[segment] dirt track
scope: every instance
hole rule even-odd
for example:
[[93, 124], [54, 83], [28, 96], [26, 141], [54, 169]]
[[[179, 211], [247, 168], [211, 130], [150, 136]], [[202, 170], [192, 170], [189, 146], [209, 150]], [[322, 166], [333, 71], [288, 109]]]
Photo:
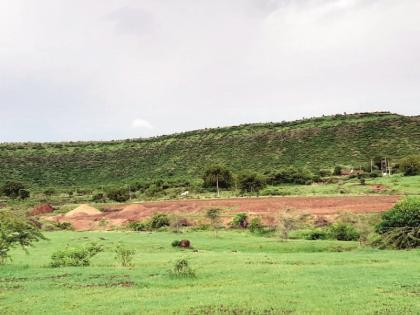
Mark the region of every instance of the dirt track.
[[252, 215], [257, 215], [262, 217], [264, 221], [269, 221], [273, 219], [279, 211], [289, 209], [301, 213], [305, 213], [315, 215], [324, 215], [328, 216], [346, 212], [357, 213], [379, 212], [389, 210], [400, 198], [400, 196], [346, 196], [342, 197], [284, 197], [262, 198], [242, 198], [222, 199], [200, 200], [187, 200], [148, 202], [136, 204], [119, 205], [114, 207], [109, 207], [106, 212], [99, 215], [81, 215], [77, 217], [67, 218], [64, 216], [57, 216], [53, 219], [60, 221], [66, 221], [72, 223], [76, 230], [86, 230], [106, 228], [122, 225], [130, 221], [145, 219], [157, 212], [163, 213], [183, 215], [187, 217], [202, 217], [203, 212], [207, 209], [213, 207], [223, 208], [225, 215], [241, 212], [246, 212]]

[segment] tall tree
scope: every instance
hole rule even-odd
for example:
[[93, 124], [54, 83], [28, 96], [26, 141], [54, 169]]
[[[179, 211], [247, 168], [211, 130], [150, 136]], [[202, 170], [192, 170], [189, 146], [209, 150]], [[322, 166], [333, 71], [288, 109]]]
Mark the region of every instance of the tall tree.
[[227, 188], [231, 187], [232, 183], [232, 175], [231, 171], [224, 166], [222, 165], [213, 165], [209, 167], [208, 167], [203, 176], [204, 184], [207, 187], [216, 187], [218, 198], [220, 195], [220, 188]]

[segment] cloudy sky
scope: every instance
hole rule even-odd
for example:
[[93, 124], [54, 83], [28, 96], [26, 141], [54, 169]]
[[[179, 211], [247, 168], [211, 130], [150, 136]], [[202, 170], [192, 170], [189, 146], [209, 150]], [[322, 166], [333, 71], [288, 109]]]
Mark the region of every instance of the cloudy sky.
[[420, 0], [105, 0], [0, 0], [0, 141], [103, 140], [150, 136], [188, 130], [253, 122], [281, 121], [334, 113], [385, 110], [410, 115], [420, 115]]

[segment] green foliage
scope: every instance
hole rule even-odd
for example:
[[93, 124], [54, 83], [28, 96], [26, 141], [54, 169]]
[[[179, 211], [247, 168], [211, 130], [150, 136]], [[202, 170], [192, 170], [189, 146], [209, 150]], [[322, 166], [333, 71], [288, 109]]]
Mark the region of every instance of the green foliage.
[[154, 214], [150, 221], [150, 227], [153, 229], [158, 229], [170, 225], [170, 221], [168, 216], [166, 214], [162, 214], [158, 213], [156, 214]]
[[115, 254], [115, 259], [124, 267], [131, 267], [135, 265], [132, 263], [134, 256], [136, 252], [134, 249], [130, 249], [125, 247], [121, 244], [118, 244], [115, 248], [114, 250]]
[[232, 172], [223, 165], [213, 165], [209, 167], [208, 167], [203, 175], [204, 187], [214, 187], [218, 186], [220, 188], [227, 188], [231, 187], [233, 180]]
[[257, 173], [243, 173], [239, 175], [238, 180], [238, 185], [241, 191], [241, 192], [256, 193], [258, 194], [260, 190], [266, 186], [266, 182], [265, 178], [261, 175]]
[[247, 213], [239, 213], [235, 215], [230, 225], [235, 228], [247, 228], [248, 224], [248, 217]]
[[334, 168], [333, 173], [333, 175], [338, 176], [340, 176], [342, 173], [342, 166], [338, 165], [337, 164]]
[[28, 190], [24, 189], [20, 189], [18, 193], [19, 198], [23, 200], [29, 198], [30, 196], [30, 192]]
[[59, 222], [55, 223], [55, 226], [60, 230], [73, 230], [73, 227], [71, 223], [67, 222]]
[[175, 240], [171, 242], [171, 246], [174, 247], [178, 247], [180, 245], [180, 241], [179, 240]]
[[55, 268], [60, 267], [73, 266], [71, 267], [82, 266], [90, 266], [90, 259], [98, 253], [103, 251], [103, 247], [96, 243], [92, 243], [79, 247], [67, 247], [62, 250], [58, 250], [52, 254], [51, 259], [50, 266]]
[[23, 183], [14, 181], [9, 181], [5, 183], [4, 184], [0, 189], [0, 193], [10, 198], [15, 199], [19, 197], [23, 199], [29, 197], [29, 192], [25, 190], [25, 186]]
[[192, 268], [191, 268], [187, 259], [180, 259], [175, 262], [173, 269], [169, 272], [171, 276], [177, 278], [194, 278], [197, 276], [196, 275]]
[[398, 249], [404, 249], [420, 247], [420, 198], [407, 198], [396, 204], [393, 208], [382, 215], [382, 220], [376, 227], [377, 232], [381, 234], [383, 244], [386, 246]]
[[410, 155], [400, 160], [399, 166], [400, 170], [404, 173], [405, 176], [410, 176], [419, 175], [420, 173], [420, 155]]
[[382, 221], [378, 224], [377, 228], [377, 232], [381, 233], [381, 234], [389, 231], [395, 228], [406, 227], [411, 227], [415, 228], [420, 226], [420, 198], [411, 197], [403, 200], [398, 203], [390, 210], [382, 214]]
[[329, 235], [334, 239], [342, 241], [355, 241], [359, 239], [359, 233], [354, 226], [348, 223], [339, 222], [334, 224], [329, 227]]
[[92, 196], [92, 201], [95, 202], [106, 202], [106, 197], [104, 193], [98, 193]]
[[283, 184], [287, 183], [304, 185], [305, 184], [309, 184], [313, 182], [316, 177], [312, 172], [305, 168], [301, 168], [299, 169], [295, 167], [289, 167], [289, 168], [279, 171], [274, 174], [270, 176], [270, 180], [273, 185]]
[[407, 117], [386, 113], [365, 113], [352, 115], [339, 115], [289, 122], [262, 124], [251, 124], [239, 126], [195, 131], [147, 139], [136, 139], [120, 141], [100, 142], [44, 143], [0, 144], [0, 185], [7, 181], [20, 181], [28, 184], [32, 189], [51, 187], [67, 189], [71, 187], [89, 187], [97, 189], [99, 185], [107, 187], [130, 185], [143, 193], [154, 181], [161, 180], [172, 187], [201, 186], [204, 166], [215, 162], [222, 163], [236, 175], [245, 171], [269, 174], [276, 170], [293, 166], [300, 169], [306, 167], [313, 172], [319, 169], [329, 169], [336, 165], [364, 165], [377, 156], [386, 156], [393, 160], [420, 152], [420, 117]]
[[128, 225], [129, 228], [134, 231], [146, 231], [150, 230], [150, 224], [149, 224], [145, 222], [140, 222], [136, 221], [134, 222], [130, 222]]
[[20, 246], [25, 250], [35, 242], [45, 238], [37, 227], [29, 221], [23, 218], [21, 218], [9, 212], [4, 211], [0, 211], [0, 264], [3, 264], [6, 260], [10, 258], [9, 252], [13, 247]]
[[261, 222], [261, 221], [260, 217], [256, 217], [252, 219], [251, 220], [248, 227], [251, 233], [260, 233], [262, 232], [264, 227], [263, 226]]
[[107, 194], [108, 198], [114, 201], [119, 202], [124, 202], [128, 200], [129, 198], [129, 194], [128, 189], [124, 188], [116, 188], [118, 189], [113, 189], [108, 191]]
[[305, 239], [310, 240], [323, 240], [327, 239], [329, 235], [328, 235], [327, 231], [320, 229], [312, 229], [305, 237]]

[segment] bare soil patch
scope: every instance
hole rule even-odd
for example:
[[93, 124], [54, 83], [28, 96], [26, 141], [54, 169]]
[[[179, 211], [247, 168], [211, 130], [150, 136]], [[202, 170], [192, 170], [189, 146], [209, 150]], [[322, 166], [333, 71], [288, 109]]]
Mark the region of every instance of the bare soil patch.
[[120, 210], [122, 205], [116, 205], [114, 212], [111, 206], [107, 212], [101, 212], [93, 208], [96, 211], [88, 212], [79, 211], [76, 215], [69, 215], [72, 211], [63, 216], [50, 218], [56, 221], [63, 221], [70, 222], [76, 230], [87, 230], [108, 229], [126, 224], [131, 221], [142, 220], [150, 217], [155, 213], [162, 213], [191, 216], [202, 217], [206, 210], [214, 207], [223, 209], [225, 214], [233, 215], [240, 212], [245, 212], [251, 215], [260, 216], [265, 223], [270, 223], [280, 211], [291, 210], [304, 214], [308, 214], [322, 216], [331, 216], [346, 212], [353, 213], [372, 213], [386, 211], [393, 207], [396, 202], [400, 199], [400, 196], [339, 196], [335, 197], [298, 197], [244, 198], [164, 201], [146, 202], [139, 204], [127, 204]]

